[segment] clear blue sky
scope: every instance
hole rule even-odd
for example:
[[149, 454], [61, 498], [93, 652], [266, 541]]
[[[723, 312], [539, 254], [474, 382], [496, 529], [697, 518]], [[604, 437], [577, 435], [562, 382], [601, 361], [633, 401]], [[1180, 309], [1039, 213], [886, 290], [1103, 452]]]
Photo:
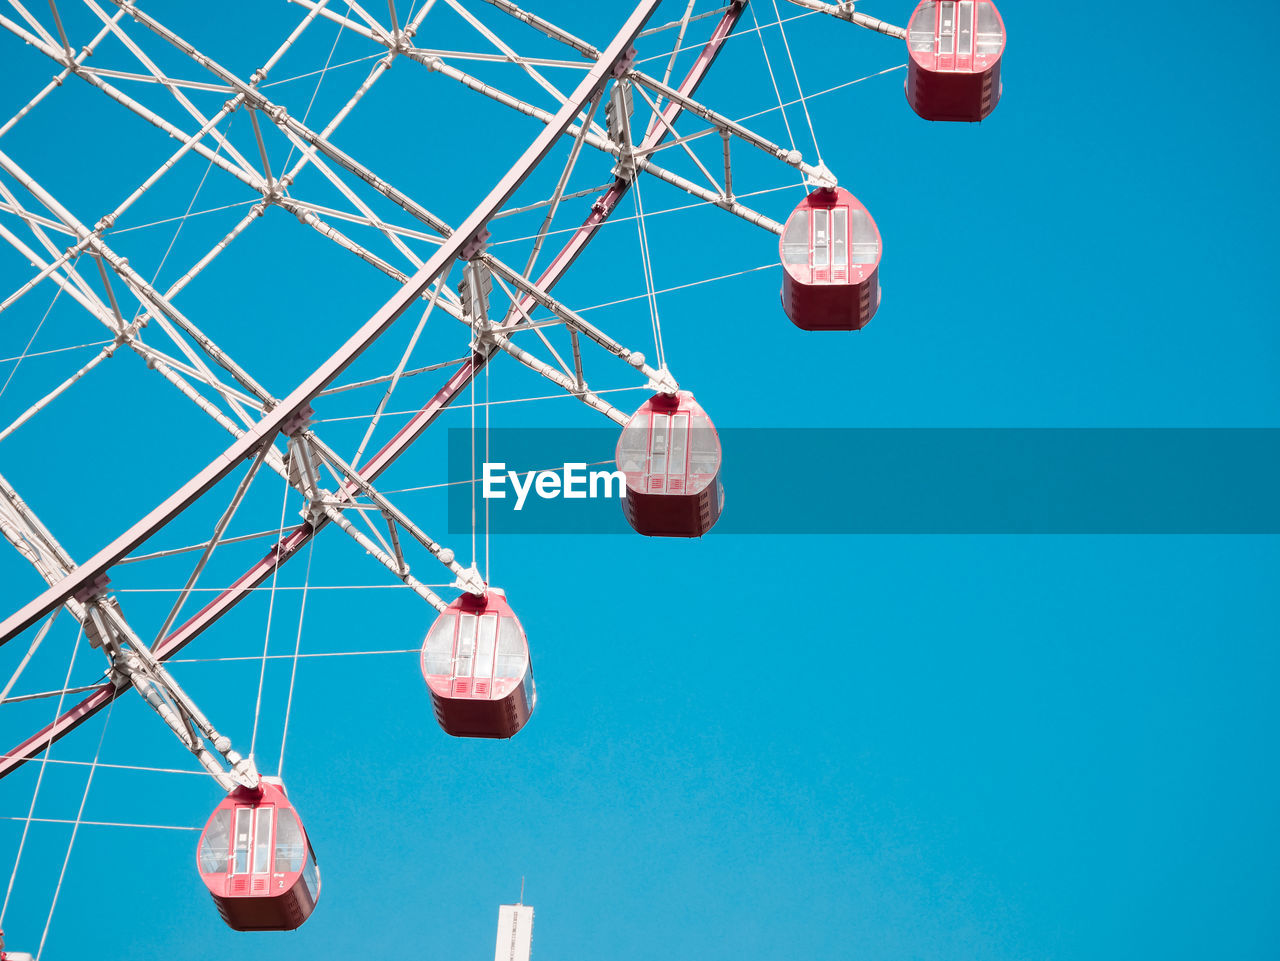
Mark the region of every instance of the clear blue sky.
[[[537, 961], [792, 961], [1088, 961], [1274, 957], [1277, 938], [1276, 622], [1280, 550], [1274, 537], [715, 537], [687, 543], [609, 536], [497, 537], [491, 565], [531, 636], [540, 703], [528, 727], [510, 742], [457, 742], [437, 729], [413, 653], [300, 661], [283, 772], [320, 858], [324, 887], [318, 911], [296, 935], [240, 935], [225, 929], [194, 871], [195, 832], [80, 826], [43, 957], [220, 959], [241, 950], [320, 960], [360, 957], [483, 961], [491, 953], [497, 906], [527, 887]], [[778, 271], [765, 270], [659, 297], [668, 362], [720, 425], [738, 427], [1280, 427], [1275, 290], [1273, 55], [1244, 55], [1236, 26], [1245, 6], [1165, 3], [1157, 16], [1104, 6], [1066, 19], [1061, 5], [1006, 2], [1005, 99], [982, 126], [927, 124], [909, 111], [898, 70], [810, 101], [822, 158], [875, 215], [885, 240], [883, 308], [862, 334], [822, 336], [794, 330], [777, 306]], [[225, 446], [225, 435], [123, 353], [0, 449], [0, 467], [79, 559], [87, 556]], [[392, 292], [391, 281], [273, 210], [178, 301], [274, 391], [286, 392]], [[481, 107], [445, 80], [400, 62], [334, 139], [457, 222], [537, 129]], [[90, 224], [164, 159], [173, 144], [82, 84], [67, 83], [0, 143]], [[413, 650], [433, 613], [402, 589], [310, 590], [299, 644], [304, 653]], [[656, 285], [665, 289], [772, 262], [777, 242], [716, 210], [650, 217]], [[200, 827], [221, 796], [206, 777], [98, 767], [83, 819]], [[300, 7], [225, 4], [226, 12], [170, 2], [145, 7], [247, 76], [300, 16]], [[901, 44], [817, 16], [786, 25], [802, 88], [809, 94], [903, 63]], [[193, 770], [173, 738], [133, 695], [56, 746], [54, 758], [127, 764]], [[72, 829], [65, 823], [32, 824], [4, 924], [11, 948], [34, 950], [42, 935]], [[707, 102], [735, 118], [775, 108], [752, 123], [786, 141], [756, 35], [733, 39], [704, 91]], [[644, 294], [634, 225], [610, 226], [560, 291], [577, 308]], [[177, 677], [240, 746], [253, 737], [259, 661], [177, 665]], [[269, 602], [262, 594], [190, 646], [184, 658], [253, 657], [262, 652]], [[317, 539], [312, 585], [395, 584], [337, 531]], [[26, 359], [0, 402], [3, 424], [91, 355], [83, 352]], [[47, 60], [0, 37], [0, 115], [10, 116], [48, 77]], [[176, 563], [118, 577], [129, 617], [155, 630], [172, 595], [137, 590], [179, 585], [188, 568]], [[292, 661], [271, 661], [257, 730], [259, 764], [277, 769]], [[170, 283], [245, 212], [243, 207], [189, 220], [159, 278]], [[86, 766], [47, 765], [35, 817], [74, 820], [85, 790]], [[603, 47], [628, 4], [527, 3]], [[182, 214], [207, 165], [190, 159], [126, 221], [131, 226]], [[602, 426], [588, 410], [564, 401], [493, 407], [494, 425]], [[65, 616], [18, 687], [24, 692], [60, 687], [75, 638]], [[31, 349], [56, 349], [102, 336], [80, 309], [60, 299]], [[0, 319], [0, 358], [20, 354], [53, 295], [44, 287]], [[388, 490], [440, 482], [443, 444], [428, 440], [385, 478]], [[150, 277], [172, 238], [172, 223], [108, 238]], [[587, 314], [650, 352], [643, 299]], [[269, 651], [291, 656], [298, 633], [300, 591], [278, 592]], [[41, 766], [31, 763], [0, 785], [0, 816], [25, 816]], [[36, 593], [39, 583], [9, 550], [0, 556], [4, 612]], [[337, 30], [319, 26], [272, 79], [322, 67]], [[51, 701], [0, 714], [1, 751], [52, 716]], [[367, 72], [368, 63], [330, 70], [314, 110], [331, 113]], [[280, 485], [268, 478], [236, 528], [257, 531], [279, 521]], [[505, 362], [488, 383], [494, 400], [552, 392]], [[757, 163], [743, 148], [742, 193], [796, 182], [785, 167]], [[462, 355], [466, 333], [437, 319], [423, 344], [429, 361]], [[164, 544], [198, 542], [231, 492], [224, 484], [201, 516], [180, 522]], [[248, 200], [249, 190], [214, 172], [195, 209]], [[8, 884], [23, 824], [0, 820], [0, 884]], [[858, 498], [858, 476], [814, 476], [814, 498]], [[796, 93], [777, 28], [763, 30], [784, 100]], [[406, 493], [403, 505], [426, 525], [444, 517], [444, 498]], [[750, 201], [779, 221], [802, 196], [796, 185]], [[3, 296], [31, 274], [8, 250], [0, 252]], [[273, 88], [300, 117], [315, 78]], [[683, 194], [646, 182], [647, 211], [680, 205]], [[905, 23], [910, 3], [875, 0], [864, 11]], [[320, 427], [350, 453], [361, 431], [346, 421]], [[83, 647], [71, 680], [94, 681], [101, 655]], [[205, 79], [148, 38], [145, 48], [186, 79]], [[631, 385], [626, 369], [602, 363], [593, 387]], [[343, 36], [334, 64], [374, 52], [365, 40]], [[591, 156], [575, 185], [605, 183], [609, 166]], [[804, 114], [787, 109], [798, 146], [814, 156]], [[231, 128], [246, 157], [257, 155], [243, 112]], [[118, 47], [104, 46], [94, 65], [133, 69]], [[360, 371], [390, 367], [407, 332]], [[79, 45], [91, 27], [79, 8], [66, 16]], [[297, 192], [331, 203], [312, 171]], [[17, 642], [0, 653], [3, 680], [22, 656]], [[303, 584], [303, 558], [281, 573], [282, 587]], [[755, 2], [760, 24], [775, 20], [772, 0]], [[211, 586], [257, 547], [209, 573]], [[373, 409], [366, 394], [341, 412]]]

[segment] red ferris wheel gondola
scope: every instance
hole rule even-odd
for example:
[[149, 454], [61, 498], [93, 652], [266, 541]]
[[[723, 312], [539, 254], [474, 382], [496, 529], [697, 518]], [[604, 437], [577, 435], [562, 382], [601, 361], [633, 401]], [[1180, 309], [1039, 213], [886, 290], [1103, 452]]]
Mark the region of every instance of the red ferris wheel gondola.
[[510, 738], [522, 729], [535, 707], [536, 695], [526, 634], [500, 589], [489, 587], [483, 598], [466, 592], [441, 613], [427, 634], [421, 653], [421, 665], [439, 725], [450, 735], [462, 737]]
[[320, 874], [310, 842], [278, 778], [262, 778], [258, 789], [235, 787], [213, 812], [200, 838], [197, 858], [200, 874], [226, 924], [242, 931], [295, 930], [312, 914], [320, 893]]
[[927, 0], [918, 5], [909, 22], [908, 31], [909, 64], [906, 85], [907, 99], [917, 114], [930, 121], [978, 122], [986, 118], [995, 108], [1001, 96], [1001, 60], [1006, 41], [1006, 34], [1002, 19], [992, 0]]
[[645, 402], [627, 422], [615, 449], [616, 464], [626, 477], [624, 513], [631, 526], [645, 536], [700, 537], [712, 528], [721, 514], [724, 497], [720, 481], [721, 447], [715, 427], [689, 391], [679, 391], [674, 395], [658, 393]]
[[4, 942], [4, 931], [0, 928], [0, 961], [33, 961], [32, 955], [25, 952], [6, 952]]
[[821, 187], [807, 196], [789, 217], [780, 241], [780, 254], [783, 266], [782, 304], [787, 317], [803, 330], [860, 330], [871, 320], [880, 304], [878, 269], [883, 247], [877, 226], [864, 206], [848, 191], [838, 187]]

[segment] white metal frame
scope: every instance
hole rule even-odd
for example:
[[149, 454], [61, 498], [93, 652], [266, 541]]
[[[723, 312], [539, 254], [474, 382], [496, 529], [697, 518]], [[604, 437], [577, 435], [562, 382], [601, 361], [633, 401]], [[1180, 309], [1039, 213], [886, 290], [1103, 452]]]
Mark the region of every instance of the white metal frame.
[[[447, 568], [464, 591], [483, 592], [484, 581], [374, 486], [377, 477], [421, 435], [497, 353], [504, 353], [620, 425], [629, 418], [587, 385], [582, 340], [625, 362], [653, 389], [674, 393], [678, 384], [660, 360], [656, 367], [552, 295], [552, 289], [642, 173], [777, 235], [783, 225], [735, 198], [730, 142], [737, 139], [800, 172], [811, 184], [835, 186], [834, 175], [695, 99], [696, 91], [747, 5], [741, 0], [696, 15], [690, 1], [677, 21], [645, 31], [660, 0], [640, 1], [612, 42], [602, 50], [507, 0], [482, 2], [568, 48], [579, 60], [525, 57], [457, 0], [442, 3], [473, 26], [495, 52], [445, 51], [416, 45], [436, 0], [428, 0], [402, 26], [392, 0], [384, 22], [353, 1], [346, 15], [329, 9], [330, 0], [294, 0], [306, 13], [273, 55], [246, 80], [235, 75], [129, 0], [82, 0], [102, 26], [77, 53], [71, 45], [55, 2], [50, 4], [54, 31], [15, 0], [8, 0], [20, 21], [0, 14], [0, 27], [58, 64], [60, 72], [0, 128], [0, 139], [63, 83], [84, 82], [178, 142], [175, 152], [120, 203], [88, 226], [0, 148], [0, 170], [27, 195], [23, 197], [0, 175], [0, 213], [16, 220], [31, 236], [23, 238], [0, 215], [0, 237], [35, 266], [37, 272], [0, 302], [0, 313], [48, 280], [104, 326], [110, 339], [94, 357], [0, 432], [0, 443], [122, 348], [134, 354], [232, 435], [231, 446], [183, 486], [83, 564], [76, 565], [8, 483], [0, 479], [0, 530], [44, 575], [49, 588], [0, 622], [0, 645], [25, 633], [65, 605], [111, 660], [112, 680], [0, 761], [1, 778], [92, 715], [129, 685], [138, 689], [206, 768], [225, 784], [256, 784], [252, 760], [237, 755], [165, 671], [162, 662], [211, 625], [330, 523], [351, 537], [396, 578], [439, 610], [446, 602], [411, 573], [401, 533]], [[288, 211], [303, 224], [402, 284], [398, 292], [286, 398], [275, 398], [173, 301], [272, 205]], [[337, 129], [396, 60], [410, 61], [546, 126], [472, 214], [455, 228], [335, 143]], [[238, 223], [164, 292], [150, 286], [107, 238], [120, 218], [187, 155], [199, 156], [249, 189], [256, 201]], [[142, 642], [110, 593], [108, 573], [245, 463], [249, 463], [230, 506], [220, 516], [183, 591], [151, 643]], [[320, 19], [336, 22], [385, 52], [342, 108], [318, 131], [263, 93], [264, 82], [308, 27]], [[179, 621], [183, 604], [262, 464], [286, 480], [310, 502], [305, 523], [283, 533], [268, 555], [195, 617]], [[388, 387], [353, 459], [345, 461], [310, 427], [311, 401], [357, 385], [333, 385], [338, 376], [414, 304], [426, 309], [395, 370], [382, 379]], [[585, 146], [610, 159], [613, 177], [585, 220], [541, 273], [533, 273], [557, 213], [576, 195], [566, 189]], [[674, 51], [661, 81], [635, 68], [633, 43], [664, 30], [676, 28], [678, 50], [692, 23], [711, 17], [716, 25], [682, 83], [671, 84]], [[445, 385], [392, 440], [361, 461], [391, 394], [403, 378], [452, 367]], [[470, 353], [457, 361], [408, 369], [419, 331], [437, 308], [471, 328]], [[544, 206], [548, 209], [522, 270], [495, 257], [484, 241], [502, 217]], [[510, 62], [557, 102], [552, 111], [501, 90], [456, 66], [469, 61]], [[570, 150], [552, 197], [530, 207], [508, 207], [518, 187], [563, 138]], [[168, 77], [125, 25], [131, 20], [213, 76], [211, 82]], [[312, 167], [352, 205], [348, 212], [309, 202], [296, 191], [299, 175]], [[108, 36], [120, 40], [139, 61], [139, 73], [94, 68], [88, 58]], [[112, 82], [162, 89], [182, 108], [191, 133]], [[250, 115], [260, 164], [237, 150], [219, 126], [237, 110]], [[377, 233], [409, 264], [398, 267], [334, 226], [336, 220]], [[791, 1], [897, 38], [902, 31], [841, 5]], [[414, 221], [412, 228], [381, 219], [343, 175], [394, 203]], [[299, 152], [299, 160], [276, 176], [264, 140], [272, 128]], [[674, 146], [692, 160], [706, 186], [654, 162], [655, 155]], [[722, 140], [723, 179], [718, 181], [692, 147], [708, 135]], [[220, 91], [229, 96], [220, 110], [206, 117], [183, 90]], [[491, 281], [510, 304], [499, 322], [475, 291]], [[634, 141], [627, 118], [635, 91], [649, 115], [643, 136]], [[563, 359], [542, 331], [548, 324], [566, 328], [573, 361]], [[471, 291], [454, 292], [445, 281], [456, 262], [465, 262]], [[567, 94], [546, 78], [551, 68], [570, 72], [578, 82]], [[126, 321], [114, 284], [138, 303], [137, 316]], [[675, 128], [682, 116], [706, 125], [683, 136]], [[173, 345], [162, 350], [144, 337], [155, 328]], [[607, 125], [594, 119], [605, 98], [613, 104]], [[406, 240], [431, 244], [430, 257], [420, 258]], [[530, 332], [552, 357], [543, 361], [529, 343]], [[28, 647], [29, 659], [49, 626], [45, 620]], [[382, 516], [387, 536], [369, 522], [368, 513]], [[552, 319], [534, 321], [536, 307]]]

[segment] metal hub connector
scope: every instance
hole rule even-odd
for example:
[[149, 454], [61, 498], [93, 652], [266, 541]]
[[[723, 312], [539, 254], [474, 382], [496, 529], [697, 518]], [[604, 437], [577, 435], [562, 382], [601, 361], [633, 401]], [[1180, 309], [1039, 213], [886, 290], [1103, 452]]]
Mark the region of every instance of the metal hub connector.
[[457, 577], [452, 586], [476, 596], [483, 596], [486, 592], [487, 586], [474, 562], [471, 566], [457, 571]]
[[307, 404], [296, 411], [283, 422], [280, 429], [282, 434], [291, 438], [295, 438], [310, 427], [314, 413], [312, 406]]
[[263, 196], [263, 205], [277, 205], [285, 198], [285, 186], [279, 179], [274, 179], [269, 182], [267, 189]]
[[393, 60], [394, 56], [407, 54], [414, 46], [410, 35], [403, 31], [397, 30], [393, 36], [393, 40], [390, 48], [392, 56], [387, 58], [387, 63], [389, 67]]
[[819, 189], [834, 190], [838, 185], [838, 180], [825, 164], [820, 163], [806, 175], [806, 183], [810, 188]]
[[650, 379], [648, 386], [650, 390], [669, 396], [675, 396], [679, 390], [679, 385], [666, 367], [662, 366], [656, 370]]

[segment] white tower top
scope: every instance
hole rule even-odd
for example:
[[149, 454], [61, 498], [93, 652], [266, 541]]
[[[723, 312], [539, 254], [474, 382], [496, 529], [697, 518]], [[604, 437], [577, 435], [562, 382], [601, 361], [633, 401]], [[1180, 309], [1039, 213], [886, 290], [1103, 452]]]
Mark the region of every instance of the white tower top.
[[500, 906], [495, 953], [495, 961], [529, 961], [531, 949], [531, 940], [534, 910], [532, 906], [518, 904]]

